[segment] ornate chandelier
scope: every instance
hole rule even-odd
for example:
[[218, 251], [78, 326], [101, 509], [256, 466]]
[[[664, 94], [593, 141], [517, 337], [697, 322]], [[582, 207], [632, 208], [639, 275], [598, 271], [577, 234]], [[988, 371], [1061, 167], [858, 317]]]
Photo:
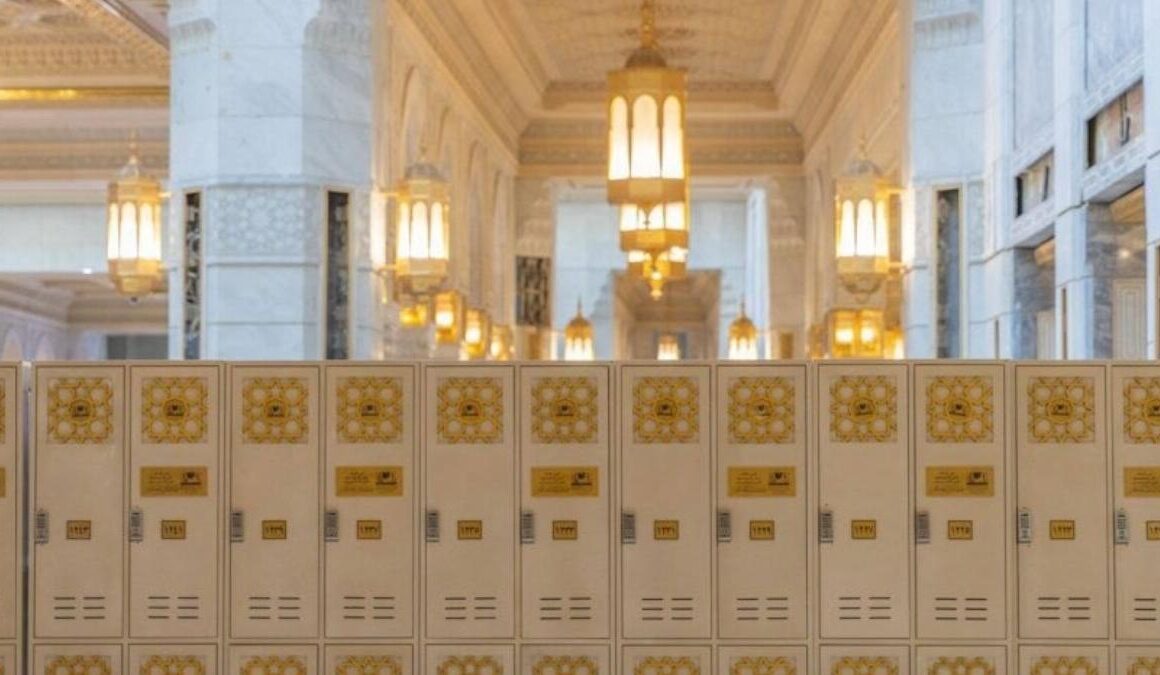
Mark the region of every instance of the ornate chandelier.
[[675, 335], [669, 334], [663, 334], [658, 338], [657, 356], [657, 360], [662, 361], [678, 361], [681, 357], [679, 341]]
[[107, 260], [109, 274], [118, 292], [135, 300], [158, 289], [162, 282], [161, 237], [161, 187], [158, 180], [142, 172], [135, 140], [130, 147], [130, 157], [115, 179], [109, 183], [107, 197]]
[[577, 300], [577, 313], [566, 326], [564, 332], [565, 345], [564, 356], [565, 361], [594, 361], [594, 330], [591, 322], [583, 316], [581, 300]]
[[478, 308], [470, 308], [466, 310], [464, 321], [463, 340], [461, 346], [461, 360], [480, 360], [486, 358], [490, 350], [491, 344], [491, 330], [492, 324], [490, 316], [486, 310]]
[[671, 281], [685, 278], [687, 274], [687, 263], [688, 249], [683, 247], [674, 247], [668, 251], [652, 256], [642, 251], [628, 251], [628, 275], [643, 279], [648, 285], [650, 289], [650, 295], [654, 300], [662, 297], [665, 284]]
[[432, 297], [441, 290], [447, 278], [450, 248], [450, 188], [437, 169], [421, 156], [420, 161], [408, 167], [394, 194], [396, 201], [396, 230], [394, 275], [398, 300], [404, 305], [400, 312], [400, 319], [403, 326], [414, 327], [426, 325], [429, 313], [427, 307]]
[[758, 356], [758, 333], [757, 328], [753, 321], [746, 315], [744, 301], [742, 300], [739, 314], [730, 324], [728, 334], [728, 359], [733, 360], [756, 360]]
[[890, 271], [888, 202], [891, 190], [877, 167], [868, 159], [864, 142], [859, 149], [859, 156], [849, 167], [846, 173], [835, 181], [835, 221], [836, 263], [839, 281], [862, 303], [880, 287]]

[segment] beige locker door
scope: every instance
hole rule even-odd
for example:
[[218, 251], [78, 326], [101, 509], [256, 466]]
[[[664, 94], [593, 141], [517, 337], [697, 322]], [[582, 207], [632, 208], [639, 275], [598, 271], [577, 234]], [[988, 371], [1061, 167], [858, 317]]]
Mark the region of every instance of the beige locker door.
[[319, 673], [317, 669], [318, 649], [316, 645], [279, 645], [237, 645], [229, 647], [227, 671], [228, 675], [315, 675]]
[[230, 587], [231, 637], [238, 638], [314, 638], [318, 632], [320, 541], [319, 475], [320, 471], [319, 367], [315, 366], [243, 365], [229, 367], [230, 407]]
[[325, 504], [328, 520], [325, 547], [325, 590], [326, 636], [332, 638], [409, 637], [413, 633], [414, 549], [417, 491], [415, 466], [416, 446], [416, 369], [411, 366], [334, 366], [326, 366], [326, 437]]
[[607, 366], [522, 366], [519, 372], [520, 386], [521, 570], [522, 636], [530, 638], [606, 638], [610, 636], [610, 601], [612, 590], [610, 533], [609, 394], [611, 369]]
[[717, 675], [807, 675], [811, 672], [808, 668], [807, 650], [805, 646], [722, 646], [717, 649]]
[[711, 630], [712, 472], [711, 439], [711, 367], [701, 365], [625, 366], [621, 369], [621, 505], [622, 622], [624, 638], [709, 638]]
[[956, 638], [1003, 639], [1006, 634], [1006, 562], [1007, 530], [1006, 503], [1004, 366], [997, 364], [928, 364], [914, 365], [914, 411], [916, 546], [917, 637], [922, 638]]
[[1107, 647], [1073, 647], [1061, 645], [1046, 646], [1034, 645], [1023, 645], [1019, 647], [1019, 675], [1104, 675], [1111, 672]]
[[119, 675], [122, 671], [122, 646], [112, 644], [95, 644], [73, 645], [46, 645], [36, 646], [33, 650], [33, 672], [37, 674], [54, 675], [65, 673], [71, 675], [75, 673], [86, 675]]
[[0, 672], [5, 673], [19, 673], [23, 672], [18, 667], [18, 661], [17, 656], [18, 646], [14, 644], [4, 644], [0, 646]]
[[129, 466], [130, 504], [129, 585], [129, 636], [136, 637], [204, 638], [217, 636], [221, 488], [221, 367], [213, 365], [130, 366], [129, 371]]
[[717, 366], [717, 562], [719, 635], [724, 638], [805, 638], [807, 631], [807, 480], [806, 365], [764, 366]]
[[412, 650], [412, 645], [356, 645], [337, 644], [325, 646], [325, 665], [322, 672], [326, 675], [409, 675], [414, 672]]
[[473, 644], [469, 645], [427, 645], [426, 650], [424, 671], [426, 675], [508, 675], [515, 672], [515, 664], [514, 647], [510, 645]]
[[[19, 364], [0, 364], [0, 524], [0, 585], [0, 639], [16, 639], [21, 618], [21, 605], [20, 578], [22, 562], [21, 550], [22, 532], [21, 526], [22, 468], [20, 459], [21, 429], [18, 404], [21, 398]], [[13, 667], [8, 672], [15, 672]]]
[[909, 636], [910, 541], [909, 472], [908, 370], [906, 365], [834, 364], [818, 365], [819, 527], [820, 601], [821, 633], [824, 638], [903, 638]]
[[215, 675], [217, 671], [217, 646], [213, 644], [184, 644], [180, 645], [168, 644], [135, 644], [128, 647], [128, 667], [126, 672], [131, 675]]
[[1121, 639], [1160, 639], [1160, 451], [1160, 366], [1113, 366], [1110, 397], [1112, 402], [1113, 472], [1116, 608], [1116, 636]]
[[38, 544], [34, 545], [33, 594], [34, 636], [40, 638], [121, 637], [123, 615], [124, 505], [124, 367], [71, 365], [36, 367], [36, 435], [33, 508]]
[[1019, 596], [1020, 638], [1102, 638], [1108, 636], [1108, 547], [1110, 543], [1107, 508], [1106, 373], [1104, 366], [1055, 364], [1042, 366], [1016, 365], [1016, 422], [1018, 534], [1021, 542], [1017, 546]]
[[1116, 675], [1160, 675], [1160, 648], [1154, 647], [1140, 647], [1118, 646], [1115, 651]]
[[1005, 646], [919, 646], [917, 650], [917, 662], [915, 670], [916, 675], [1004, 675], [1007, 671], [1007, 658]]
[[625, 675], [712, 675], [713, 669], [710, 647], [706, 645], [672, 646], [649, 645], [645, 646], [623, 646], [620, 674]]
[[526, 644], [521, 647], [521, 675], [612, 675], [609, 649], [608, 645], [584, 645], [580, 644], [558, 645], [538, 645]]
[[905, 675], [910, 672], [909, 661], [909, 648], [904, 646], [859, 645], [823, 645], [820, 649], [820, 662], [819, 675]]
[[425, 467], [426, 609], [428, 638], [493, 638], [514, 636], [515, 546], [515, 491], [514, 366], [471, 366], [430, 366], [425, 369]]

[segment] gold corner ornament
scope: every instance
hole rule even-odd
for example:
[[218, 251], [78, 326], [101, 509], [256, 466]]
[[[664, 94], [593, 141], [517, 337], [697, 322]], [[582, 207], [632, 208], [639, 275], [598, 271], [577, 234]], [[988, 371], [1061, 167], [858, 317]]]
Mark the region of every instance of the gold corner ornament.
[[1100, 670], [1092, 660], [1086, 657], [1062, 657], [1042, 656], [1035, 660], [1029, 671], [1029, 675], [1100, 675]]
[[797, 675], [796, 660], [786, 657], [750, 656], [743, 656], [733, 661], [730, 665], [729, 675]]
[[599, 675], [600, 671], [595, 661], [587, 656], [553, 655], [545, 655], [536, 660], [532, 667], [532, 675]]
[[899, 675], [899, 667], [897, 659], [893, 657], [877, 656], [843, 656], [833, 662], [830, 671], [830, 675]]
[[98, 655], [65, 655], [52, 657], [45, 666], [44, 675], [114, 675], [109, 657]]
[[403, 386], [400, 378], [378, 377], [349, 377], [339, 379], [337, 385], [337, 401], [338, 435], [341, 442], [355, 444], [378, 443], [392, 443], [401, 440], [403, 429]]
[[886, 376], [839, 376], [830, 385], [830, 440], [843, 443], [886, 443], [896, 441], [898, 432], [897, 387], [895, 378]]
[[47, 390], [49, 443], [61, 445], [82, 444], [100, 444], [109, 441], [113, 434], [113, 391], [111, 382], [108, 378], [72, 377], [51, 379]]
[[207, 670], [204, 658], [196, 655], [152, 655], [143, 661], [138, 671], [138, 675], [207, 675]]
[[927, 675], [996, 675], [997, 671], [993, 659], [981, 657], [947, 656], [941, 656], [934, 660], [927, 669]]
[[1160, 657], [1151, 657], [1137, 656], [1127, 668], [1126, 675], [1160, 675]]
[[503, 384], [501, 378], [475, 377], [453, 377], [440, 380], [437, 389], [437, 432], [439, 442], [447, 444], [494, 444], [502, 441], [504, 430], [503, 411]]
[[791, 377], [740, 377], [731, 382], [728, 392], [728, 433], [730, 443], [767, 443], [778, 444], [793, 443], [795, 435], [795, 388]]
[[484, 655], [478, 656], [474, 655], [448, 656], [442, 660], [437, 667], [436, 675], [503, 675], [504, 671], [503, 665], [494, 657]]
[[268, 656], [257, 656], [251, 657], [244, 662], [238, 675], [310, 675], [306, 665], [302, 658], [295, 656], [286, 656], [270, 655]]
[[1027, 403], [1028, 423], [1028, 434], [1033, 442], [1068, 444], [1093, 443], [1095, 439], [1095, 396], [1094, 379], [1090, 377], [1032, 377], [1029, 382]]
[[142, 385], [141, 422], [141, 433], [146, 442], [154, 444], [180, 444], [205, 442], [208, 424], [208, 391], [206, 378], [192, 377], [161, 377], [145, 379]]
[[648, 656], [641, 659], [634, 665], [633, 675], [700, 675], [701, 669], [699, 664], [691, 657]]
[[549, 377], [534, 380], [532, 387], [531, 429], [535, 442], [545, 444], [576, 443], [591, 443], [597, 439], [599, 390], [597, 381], [593, 378], [579, 377]]
[[335, 667], [334, 675], [402, 675], [402, 667], [397, 657], [386, 655], [350, 655], [342, 658]]
[[242, 434], [244, 442], [259, 444], [300, 444], [306, 442], [309, 432], [309, 421], [308, 417], [309, 395], [307, 381], [302, 378], [261, 377], [244, 379], [242, 396], [243, 414]]
[[1153, 444], [1160, 443], [1160, 377], [1134, 377], [1126, 380], [1123, 389], [1124, 418], [1123, 423], [1124, 440], [1130, 444]]
[[952, 443], [987, 443], [993, 441], [994, 396], [992, 378], [987, 376], [936, 376], [928, 379], [926, 392], [927, 438], [929, 442]]
[[634, 442], [643, 444], [694, 443], [699, 440], [699, 390], [697, 381], [690, 377], [643, 377], [636, 380], [633, 387], [633, 420]]

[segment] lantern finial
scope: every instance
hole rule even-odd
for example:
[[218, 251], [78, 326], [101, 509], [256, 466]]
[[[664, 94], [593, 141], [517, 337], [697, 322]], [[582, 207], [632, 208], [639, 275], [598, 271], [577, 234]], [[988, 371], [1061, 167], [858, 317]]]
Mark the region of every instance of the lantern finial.
[[642, 47], [648, 49], [655, 49], [657, 45], [655, 18], [655, 0], [642, 0], [641, 13], [641, 23], [640, 34]]

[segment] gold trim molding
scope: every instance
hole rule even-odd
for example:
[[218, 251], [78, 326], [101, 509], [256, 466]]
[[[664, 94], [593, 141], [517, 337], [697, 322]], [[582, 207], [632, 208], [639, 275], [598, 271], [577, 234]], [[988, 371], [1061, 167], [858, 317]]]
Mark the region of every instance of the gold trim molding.
[[0, 88], [0, 107], [121, 106], [164, 107], [169, 105], [169, 88], [165, 86], [144, 86], [140, 87], [80, 87], [58, 88], [43, 87], [15, 88]]

